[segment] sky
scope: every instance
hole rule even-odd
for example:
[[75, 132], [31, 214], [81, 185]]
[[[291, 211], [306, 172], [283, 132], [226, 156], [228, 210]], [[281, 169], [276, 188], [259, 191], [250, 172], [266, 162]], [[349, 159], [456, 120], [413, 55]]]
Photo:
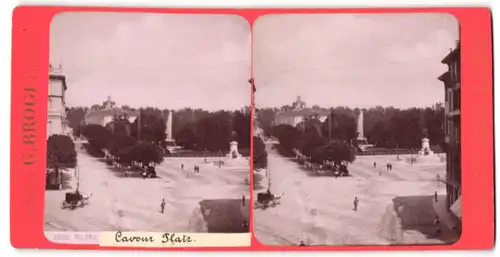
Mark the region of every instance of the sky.
[[256, 107], [279, 107], [293, 102], [300, 95], [308, 106], [317, 105], [324, 107], [344, 106], [366, 108], [377, 106], [392, 106], [401, 108], [430, 106], [438, 102], [444, 102], [444, 85], [437, 78], [448, 69], [441, 61], [454, 47], [459, 37], [459, 25], [455, 17], [448, 14], [313, 14], [277, 15], [263, 16], [256, 20], [253, 32], [253, 70], [257, 91], [255, 95]]
[[249, 82], [251, 67], [251, 29], [249, 23], [239, 16], [223, 15], [112, 13], [86, 12], [68, 12], [57, 15], [52, 21], [50, 39], [50, 61], [53, 66], [61, 66], [67, 81], [66, 102], [67, 106], [90, 106], [94, 104], [100, 104], [110, 96], [118, 106], [127, 105], [134, 108], [151, 106], [163, 109], [202, 108], [207, 110], [238, 109], [250, 105], [250, 87]]

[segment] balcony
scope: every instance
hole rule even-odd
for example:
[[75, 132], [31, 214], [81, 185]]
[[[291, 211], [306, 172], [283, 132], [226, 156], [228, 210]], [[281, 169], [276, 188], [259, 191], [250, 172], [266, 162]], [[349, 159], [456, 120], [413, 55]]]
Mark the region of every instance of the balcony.
[[66, 117], [66, 113], [65, 110], [55, 109], [50, 109], [49, 107], [48, 112], [48, 116], [51, 117], [60, 117], [64, 118]]
[[454, 118], [452, 117], [460, 116], [460, 111], [459, 109], [455, 109], [455, 110], [448, 111], [447, 113], [447, 117]]

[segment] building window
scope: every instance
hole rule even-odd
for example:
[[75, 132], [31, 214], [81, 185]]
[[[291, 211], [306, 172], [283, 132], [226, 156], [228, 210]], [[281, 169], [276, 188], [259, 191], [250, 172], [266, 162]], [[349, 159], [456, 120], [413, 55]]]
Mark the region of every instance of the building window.
[[447, 104], [448, 110], [446, 111], [452, 111], [453, 109], [453, 94], [451, 89], [450, 88], [447, 90], [448, 100]]
[[47, 129], [47, 133], [49, 136], [53, 133], [52, 122], [53, 121], [48, 121], [47, 125], [48, 125]]
[[455, 90], [454, 95], [454, 109], [452, 110], [459, 111], [461, 107], [461, 99], [460, 99], [461, 97], [460, 90]]
[[454, 64], [453, 62], [449, 64], [449, 69], [450, 75], [449, 73], [449, 78], [451, 81], [452, 83], [454, 80], [455, 75], [454, 73], [455, 69], [454, 68]]

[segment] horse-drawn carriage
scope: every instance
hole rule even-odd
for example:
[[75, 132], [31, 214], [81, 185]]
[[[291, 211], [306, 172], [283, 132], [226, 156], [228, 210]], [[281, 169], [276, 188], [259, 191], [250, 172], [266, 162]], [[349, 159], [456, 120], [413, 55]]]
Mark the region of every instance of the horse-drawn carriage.
[[88, 204], [88, 199], [89, 201], [90, 196], [83, 195], [78, 191], [74, 191], [76, 192], [69, 192], [65, 194], [65, 198], [61, 205], [62, 209], [67, 208], [74, 209], [78, 207], [83, 207], [83, 206]]
[[156, 178], [157, 176], [155, 168], [151, 166], [148, 166], [144, 168], [144, 172], [142, 174], [143, 178]]
[[335, 177], [338, 177], [349, 176], [349, 172], [346, 165], [342, 164], [343, 165], [335, 166], [334, 165], [333, 172]]
[[280, 203], [279, 201], [283, 195], [285, 193], [283, 193], [280, 195], [275, 195], [268, 191], [264, 193], [258, 193], [257, 196], [257, 200], [255, 203], [255, 208], [259, 208], [260, 207], [264, 209], [266, 209], [270, 204], [272, 208], [273, 207]]

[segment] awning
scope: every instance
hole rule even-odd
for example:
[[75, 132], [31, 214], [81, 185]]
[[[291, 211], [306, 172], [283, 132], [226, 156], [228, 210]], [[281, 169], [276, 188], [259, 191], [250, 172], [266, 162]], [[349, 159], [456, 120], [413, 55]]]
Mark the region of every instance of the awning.
[[459, 196], [459, 198], [451, 205], [450, 210], [455, 216], [461, 219], [462, 219], [462, 211], [461, 196]]

